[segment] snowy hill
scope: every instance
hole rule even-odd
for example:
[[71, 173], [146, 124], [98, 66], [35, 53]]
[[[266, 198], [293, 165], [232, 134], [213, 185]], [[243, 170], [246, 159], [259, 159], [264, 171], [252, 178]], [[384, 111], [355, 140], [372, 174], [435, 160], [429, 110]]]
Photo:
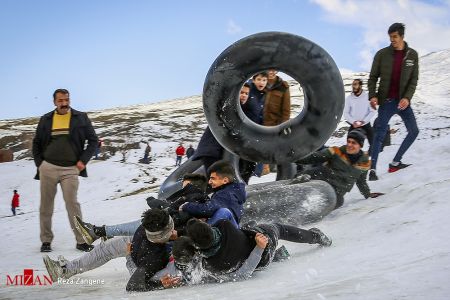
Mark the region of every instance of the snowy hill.
[[[39, 250], [39, 183], [33, 179], [35, 168], [32, 160], [26, 159], [0, 164], [0, 217], [0, 229], [3, 234], [2, 253], [0, 260], [0, 299], [36, 299], [44, 297], [50, 299], [148, 298], [165, 299], [417, 299], [448, 299], [450, 271], [450, 244], [448, 240], [450, 224], [450, 204], [448, 194], [450, 189], [450, 119], [448, 99], [450, 92], [450, 50], [428, 54], [422, 58], [419, 85], [412, 103], [420, 131], [418, 139], [403, 158], [413, 166], [392, 174], [387, 174], [387, 166], [407, 132], [398, 117], [391, 119], [391, 126], [399, 131], [393, 136], [393, 146], [385, 148], [379, 159], [379, 181], [369, 183], [373, 191], [385, 192], [386, 196], [365, 200], [355, 188], [348, 194], [343, 207], [333, 212], [318, 223], [310, 226], [319, 227], [333, 238], [333, 246], [324, 249], [311, 245], [285, 243], [292, 256], [288, 262], [274, 263], [265, 271], [255, 273], [252, 279], [244, 282], [199, 286], [139, 294], [127, 294], [124, 289], [128, 278], [124, 259], [117, 259], [100, 268], [75, 277], [86, 279], [103, 279], [105, 283], [100, 285], [6, 286], [6, 277], [23, 274], [23, 269], [33, 269], [36, 275], [46, 275]], [[117, 147], [116, 154], [105, 160], [94, 161], [88, 164], [89, 177], [80, 179], [79, 199], [85, 219], [100, 225], [118, 223], [136, 219], [146, 207], [145, 197], [156, 193], [161, 182], [174, 168], [173, 148], [180, 141], [196, 144], [205, 126], [200, 97], [196, 96], [166, 102], [113, 109], [89, 113], [99, 134], [109, 147]], [[70, 260], [83, 254], [74, 249], [75, 242], [70, 229], [64, 204], [59, 190], [55, 204], [53, 227], [55, 235], [51, 257], [63, 255]], [[37, 119], [0, 121], [0, 142], [17, 148], [16, 154], [26, 156], [26, 144], [33, 134]], [[151, 140], [155, 159], [148, 165], [142, 165], [137, 162], [143, 153], [143, 144], [134, 143]], [[21, 196], [20, 216], [7, 218], [13, 189], [18, 189]], [[300, 110], [302, 98], [297, 85], [291, 81], [291, 91], [295, 97], [296, 109]], [[367, 73], [343, 74], [347, 92], [352, 78], [367, 78]], [[346, 139], [338, 132], [326, 144], [339, 145]], [[123, 158], [120, 148], [124, 144], [140, 147], [126, 151], [126, 163], [120, 162]], [[251, 181], [256, 182], [273, 180], [273, 174]]]

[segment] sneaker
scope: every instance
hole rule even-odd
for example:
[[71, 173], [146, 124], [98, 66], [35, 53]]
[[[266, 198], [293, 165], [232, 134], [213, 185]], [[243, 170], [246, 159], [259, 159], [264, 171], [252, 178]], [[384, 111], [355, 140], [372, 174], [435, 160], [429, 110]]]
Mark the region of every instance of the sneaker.
[[242, 229], [251, 230], [253, 229], [258, 225], [256, 221], [255, 220], [251, 220], [245, 223], [240, 226], [241, 228]]
[[332, 242], [331, 238], [327, 237], [322, 231], [317, 228], [312, 228], [308, 230], [313, 233], [313, 243], [316, 243], [327, 247], [331, 245], [332, 243]]
[[403, 169], [411, 165], [412, 164], [404, 164], [401, 162], [399, 162], [398, 165], [389, 164], [389, 167], [388, 172], [391, 173], [395, 172], [401, 169]]
[[308, 174], [303, 174], [299, 175], [299, 176], [295, 178], [290, 181], [290, 184], [295, 184], [309, 182], [311, 180], [311, 176]]
[[95, 248], [94, 247], [93, 245], [90, 245], [86, 243], [81, 243], [83, 244], [76, 244], [76, 249], [86, 252], [90, 252], [90, 251]]
[[52, 245], [48, 242], [43, 242], [45, 243], [42, 243], [41, 247], [40, 252], [50, 252], [52, 251], [51, 246]]
[[283, 244], [282, 246], [277, 249], [276, 250], [274, 254], [273, 260], [271, 261], [276, 262], [280, 262], [286, 260], [290, 258], [290, 255], [288, 251]]
[[378, 175], [377, 177], [376, 171], [375, 169], [371, 169], [369, 172], [369, 181], [377, 181], [378, 179]]
[[79, 216], [74, 216], [74, 220], [75, 226], [77, 230], [82, 236], [82, 237], [87, 244], [90, 245], [96, 240], [102, 236], [97, 235], [96, 232], [98, 227], [92, 224], [85, 222], [83, 222]]
[[64, 278], [64, 271], [59, 261], [52, 260], [48, 255], [44, 255], [43, 257], [43, 261], [46, 267], [47, 271], [51, 278], [53, 282], [57, 282], [59, 278]]

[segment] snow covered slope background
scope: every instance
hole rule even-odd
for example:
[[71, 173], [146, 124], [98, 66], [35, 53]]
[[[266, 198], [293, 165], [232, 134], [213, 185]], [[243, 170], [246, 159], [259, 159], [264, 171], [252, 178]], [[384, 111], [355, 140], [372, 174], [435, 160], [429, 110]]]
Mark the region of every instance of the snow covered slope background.
[[[101, 285], [76, 284], [45, 286], [6, 286], [6, 277], [24, 273], [22, 269], [34, 269], [35, 275], [46, 275], [39, 247], [39, 183], [33, 179], [35, 168], [33, 162], [26, 158], [29, 141], [35, 130], [37, 118], [0, 121], [0, 142], [16, 150], [15, 157], [26, 157], [13, 162], [0, 164], [0, 228], [2, 235], [0, 266], [0, 299], [36, 299], [44, 297], [50, 299], [146, 298], [163, 299], [448, 299], [450, 271], [450, 196], [450, 103], [450, 49], [422, 56], [419, 85], [412, 103], [420, 131], [418, 139], [404, 157], [404, 161], [414, 164], [407, 169], [391, 174], [387, 174], [387, 166], [407, 132], [398, 117], [391, 119], [391, 127], [398, 130], [392, 137], [394, 143], [381, 154], [379, 164], [380, 181], [369, 183], [373, 191], [385, 192], [386, 196], [365, 200], [356, 188], [346, 196], [344, 206], [310, 227], [319, 227], [334, 239], [331, 248], [319, 248], [313, 245], [285, 243], [292, 256], [290, 261], [272, 264], [266, 271], [256, 273], [250, 280], [243, 282], [200, 286], [138, 294], [125, 293], [125, 287], [128, 277], [124, 259], [117, 259], [100, 268], [75, 277], [86, 279], [102, 279], [106, 282]], [[136, 219], [146, 207], [145, 197], [156, 194], [159, 185], [174, 168], [174, 148], [179, 141], [196, 145], [206, 124], [202, 113], [200, 96], [90, 113], [98, 134], [105, 139], [107, 154], [112, 156], [105, 160], [92, 161], [88, 166], [89, 177], [80, 179], [79, 199], [85, 219], [100, 225], [124, 222]], [[70, 260], [83, 254], [74, 249], [75, 244], [60, 191], [56, 198], [53, 226], [55, 237], [51, 257], [63, 255]], [[13, 189], [18, 189], [21, 196], [20, 216], [10, 217], [10, 201]], [[144, 144], [138, 142], [150, 140], [153, 150], [153, 160], [148, 166], [137, 163], [143, 154]], [[327, 145], [340, 145], [345, 141], [343, 121]], [[300, 111], [302, 96], [295, 81], [290, 83], [296, 110]], [[353, 78], [368, 78], [366, 73], [343, 74], [347, 92]], [[251, 183], [273, 180], [274, 174], [252, 179]]]

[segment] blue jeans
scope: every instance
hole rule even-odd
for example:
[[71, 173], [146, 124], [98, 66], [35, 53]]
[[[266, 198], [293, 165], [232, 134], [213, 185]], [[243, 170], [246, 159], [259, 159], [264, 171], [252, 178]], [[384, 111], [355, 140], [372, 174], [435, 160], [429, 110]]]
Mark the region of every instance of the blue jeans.
[[410, 105], [405, 109], [403, 110], [398, 109], [399, 100], [393, 99], [388, 99], [379, 107], [378, 114], [378, 121], [375, 128], [374, 140], [372, 144], [372, 149], [371, 156], [372, 164], [371, 168], [375, 170], [379, 153], [382, 146], [383, 140], [387, 132], [388, 125], [389, 121], [394, 114], [398, 114], [403, 121], [408, 132], [407, 136], [403, 141], [394, 158], [393, 161], [400, 162], [405, 153], [415, 140], [419, 132], [413, 111]]
[[238, 222], [236, 220], [233, 213], [228, 209], [226, 208], [220, 208], [214, 213], [212, 217], [207, 220], [207, 223], [213, 226], [214, 225], [220, 220], [224, 220], [223, 219], [230, 221], [235, 227], [235, 228], [239, 228]]
[[114, 225], [108, 226], [110, 225], [105, 225], [105, 231], [107, 236], [133, 236], [138, 227], [142, 224], [140, 219], [131, 222]]
[[176, 165], [180, 166], [182, 161], [182, 156], [177, 156], [176, 159]]

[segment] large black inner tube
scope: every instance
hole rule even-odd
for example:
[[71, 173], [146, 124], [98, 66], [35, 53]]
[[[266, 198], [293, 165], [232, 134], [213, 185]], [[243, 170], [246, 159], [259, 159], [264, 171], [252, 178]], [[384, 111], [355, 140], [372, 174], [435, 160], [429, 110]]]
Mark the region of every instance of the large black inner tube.
[[[203, 105], [206, 118], [212, 132], [220, 144], [229, 151], [247, 160], [258, 162], [280, 164], [292, 162], [306, 156], [323, 145], [332, 134], [341, 118], [344, 106], [344, 88], [340, 73], [334, 61], [326, 51], [314, 43], [302, 37], [286, 33], [276, 32], [265, 32], [249, 36], [238, 41], [226, 49], [219, 55], [210, 68], [205, 80], [203, 92]], [[258, 125], [245, 116], [240, 106], [238, 96], [242, 85], [254, 74], [269, 69], [274, 69], [284, 72], [299, 82], [303, 89], [305, 96], [305, 107], [299, 115], [289, 121], [274, 127], [269, 127]]]

